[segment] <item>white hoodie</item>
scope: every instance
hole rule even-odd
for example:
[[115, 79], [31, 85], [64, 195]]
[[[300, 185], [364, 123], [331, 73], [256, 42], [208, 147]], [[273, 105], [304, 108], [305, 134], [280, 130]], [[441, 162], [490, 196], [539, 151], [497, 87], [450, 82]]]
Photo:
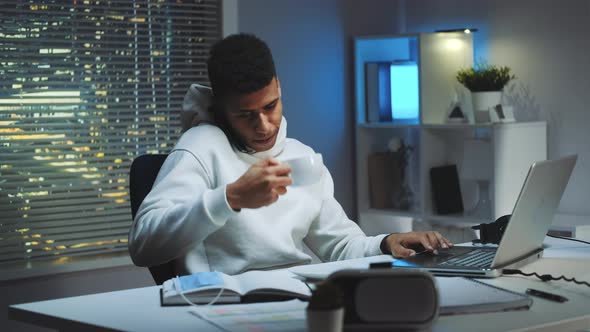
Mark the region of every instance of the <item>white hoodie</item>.
[[270, 150], [253, 154], [242, 153], [234, 150], [224, 134], [217, 126], [202, 124], [185, 132], [164, 163], [151, 191], [141, 204], [129, 234], [129, 251], [135, 264], [141, 266], [152, 266], [175, 260], [177, 273], [181, 274], [212, 270], [235, 274], [254, 269], [269, 269], [309, 263], [312, 259], [303, 249], [305, 243], [323, 262], [382, 254], [379, 247], [384, 235], [368, 238], [353, 221], [349, 220], [333, 194], [333, 181], [325, 166], [321, 182], [305, 187], [292, 187], [273, 204], [257, 209], [243, 209], [239, 212], [232, 210], [228, 204], [225, 191], [227, 184], [234, 182], [255, 162], [270, 157], [283, 160], [314, 153], [311, 148], [294, 139], [286, 138], [287, 120], [283, 117], [275, 146]]

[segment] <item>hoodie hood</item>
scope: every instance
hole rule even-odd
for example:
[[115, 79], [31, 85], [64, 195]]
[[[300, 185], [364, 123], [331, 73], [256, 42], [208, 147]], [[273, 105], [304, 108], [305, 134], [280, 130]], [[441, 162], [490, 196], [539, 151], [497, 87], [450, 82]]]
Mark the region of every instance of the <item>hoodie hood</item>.
[[213, 123], [213, 115], [208, 111], [212, 103], [212, 96], [213, 96], [211, 88], [200, 84], [191, 84], [188, 91], [185, 95], [182, 106], [182, 112], [190, 112], [194, 113], [193, 117], [193, 121], [195, 120], [194, 117], [197, 117], [200, 122], [204, 121], [205, 122]]

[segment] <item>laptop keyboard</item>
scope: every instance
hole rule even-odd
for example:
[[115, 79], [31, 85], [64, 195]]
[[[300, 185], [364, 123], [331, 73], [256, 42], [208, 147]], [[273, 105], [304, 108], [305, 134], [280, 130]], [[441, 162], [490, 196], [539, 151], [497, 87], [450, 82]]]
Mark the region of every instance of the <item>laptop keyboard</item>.
[[491, 264], [496, 253], [495, 251], [475, 249], [466, 253], [455, 257], [440, 263], [440, 265], [447, 266], [460, 266], [480, 268], [487, 267], [491, 266]]

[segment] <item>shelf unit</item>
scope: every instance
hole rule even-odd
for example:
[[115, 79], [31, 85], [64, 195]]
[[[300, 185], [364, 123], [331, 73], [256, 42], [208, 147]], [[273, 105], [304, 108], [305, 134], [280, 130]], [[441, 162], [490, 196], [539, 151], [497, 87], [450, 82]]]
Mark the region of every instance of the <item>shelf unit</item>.
[[[460, 33], [434, 33], [426, 34], [360, 37], [355, 39], [356, 155], [357, 205], [359, 225], [369, 234], [411, 230], [414, 223], [424, 221], [435, 224], [457, 227], [467, 227], [484, 222], [489, 222], [500, 216], [511, 212], [530, 165], [535, 161], [546, 159], [546, 122], [527, 122], [492, 124], [473, 124], [469, 93], [454, 80], [458, 69], [473, 66], [473, 44], [471, 35]], [[418, 67], [419, 77], [419, 106], [417, 119], [397, 121], [394, 116], [391, 122], [369, 122], [365, 98], [365, 63], [392, 61], [414, 57]], [[453, 215], [437, 215], [433, 206], [429, 171], [433, 167], [453, 164], [457, 166], [460, 186], [465, 211], [471, 210], [476, 202], [478, 190], [477, 182], [463, 178], [464, 142], [473, 139], [487, 142], [491, 148], [488, 156], [492, 171], [489, 177], [489, 194], [491, 209], [489, 215], [474, 216], [467, 212]], [[374, 153], [387, 151], [388, 140], [398, 137], [412, 148], [405, 171], [405, 181], [412, 193], [413, 204], [406, 210], [371, 208], [370, 198], [368, 157]], [[454, 95], [459, 97], [470, 123], [452, 124], [444, 123]]]

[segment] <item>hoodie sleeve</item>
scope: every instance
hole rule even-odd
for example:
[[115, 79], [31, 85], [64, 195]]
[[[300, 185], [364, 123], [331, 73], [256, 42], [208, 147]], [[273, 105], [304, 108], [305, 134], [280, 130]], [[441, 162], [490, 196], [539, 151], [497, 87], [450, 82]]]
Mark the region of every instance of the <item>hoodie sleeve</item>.
[[176, 150], [169, 155], [162, 167], [152, 189], [141, 204], [129, 233], [129, 252], [134, 263], [139, 266], [152, 266], [165, 263], [182, 255], [201, 242], [226, 223], [228, 219], [237, 213], [230, 207], [226, 197], [226, 185], [212, 189], [210, 178], [207, 170], [196, 155], [186, 150]]
[[381, 255], [380, 244], [383, 239], [387, 234], [372, 236], [366, 236], [357, 224], [348, 218], [344, 210], [334, 197], [334, 188], [333, 181], [328, 170], [325, 167], [323, 176], [322, 205], [319, 214], [312, 224], [304, 241], [313, 252], [323, 261], [333, 261], [370, 256]]

